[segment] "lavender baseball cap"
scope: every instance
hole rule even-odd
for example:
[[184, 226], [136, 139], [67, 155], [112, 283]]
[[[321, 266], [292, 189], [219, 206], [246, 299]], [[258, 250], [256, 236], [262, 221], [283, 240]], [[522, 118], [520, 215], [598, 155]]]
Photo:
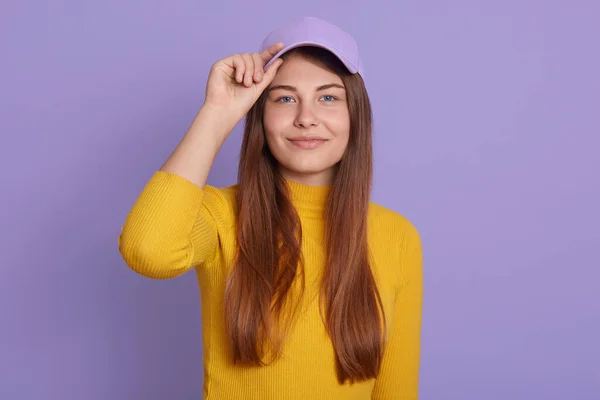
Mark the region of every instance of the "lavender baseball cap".
[[362, 77], [363, 73], [363, 66], [361, 61], [357, 44], [352, 36], [338, 27], [326, 21], [313, 17], [304, 17], [285, 24], [280, 26], [271, 32], [264, 40], [259, 52], [262, 52], [272, 45], [283, 41], [285, 47], [274, 56], [265, 66], [265, 70], [278, 58], [283, 54], [294, 48], [304, 46], [314, 46], [323, 48], [329, 51], [339, 58], [340, 60], [352, 74], [359, 73]]

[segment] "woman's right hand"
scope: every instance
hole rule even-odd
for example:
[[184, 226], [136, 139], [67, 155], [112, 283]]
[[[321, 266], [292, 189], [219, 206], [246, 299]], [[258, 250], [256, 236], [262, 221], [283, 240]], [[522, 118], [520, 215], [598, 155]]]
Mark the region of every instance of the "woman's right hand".
[[252, 53], [236, 54], [215, 62], [211, 68], [206, 88], [204, 107], [225, 114], [220, 116], [238, 121], [243, 118], [274, 78], [277, 70], [283, 61], [279, 59], [269, 66], [268, 70], [264, 71], [265, 64], [284, 47], [283, 42], [273, 45], [261, 53]]

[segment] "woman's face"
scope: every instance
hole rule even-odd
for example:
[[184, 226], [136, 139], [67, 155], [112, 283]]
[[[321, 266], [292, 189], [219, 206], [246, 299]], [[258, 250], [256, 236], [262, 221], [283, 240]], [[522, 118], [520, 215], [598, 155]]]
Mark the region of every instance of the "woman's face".
[[287, 179], [311, 185], [329, 185], [333, 177], [335, 165], [340, 161], [348, 143], [350, 127], [350, 121], [345, 89], [341, 77], [313, 63], [299, 55], [293, 54], [288, 57], [278, 70], [277, 74], [270, 86], [266, 89], [268, 93], [264, 109], [263, 121], [267, 142], [270, 150], [280, 165], [282, 175]]

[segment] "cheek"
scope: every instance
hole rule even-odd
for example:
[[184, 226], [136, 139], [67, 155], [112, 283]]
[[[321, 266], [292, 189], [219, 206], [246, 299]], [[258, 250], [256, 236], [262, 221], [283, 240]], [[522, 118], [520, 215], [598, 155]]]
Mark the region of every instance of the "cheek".
[[280, 128], [290, 124], [293, 120], [294, 117], [292, 111], [283, 107], [271, 107], [267, 105], [264, 110], [263, 115], [263, 123], [266, 129], [276, 131]]
[[269, 121], [271, 122], [265, 120], [264, 123], [265, 138], [267, 145], [274, 156], [278, 159], [280, 159], [285, 151], [285, 146], [283, 142], [283, 134], [282, 134], [285, 130], [282, 124], [278, 121]]
[[350, 123], [349, 116], [348, 112], [344, 110], [339, 112], [333, 113], [328, 117], [327, 124], [328, 128], [335, 136], [338, 141], [346, 143], [348, 141], [350, 128]]

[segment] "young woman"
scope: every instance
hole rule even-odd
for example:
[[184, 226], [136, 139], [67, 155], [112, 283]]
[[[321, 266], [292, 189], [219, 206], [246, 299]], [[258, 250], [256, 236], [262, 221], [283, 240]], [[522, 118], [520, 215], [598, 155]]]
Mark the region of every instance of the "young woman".
[[[161, 168], [152, 176], [129, 213], [119, 238], [119, 249], [128, 266], [144, 276], [159, 279], [175, 278], [194, 268], [201, 291], [204, 359], [204, 399], [417, 399], [422, 299], [422, 257], [419, 233], [405, 217], [370, 201], [372, 173], [371, 107], [361, 74], [362, 68], [355, 41], [339, 28], [317, 18], [304, 18], [279, 27], [266, 38], [260, 53], [233, 55], [214, 63], [208, 78], [205, 101], [185, 136]], [[213, 161], [224, 140], [242, 118], [246, 117], [237, 184], [222, 189], [205, 184]]]

